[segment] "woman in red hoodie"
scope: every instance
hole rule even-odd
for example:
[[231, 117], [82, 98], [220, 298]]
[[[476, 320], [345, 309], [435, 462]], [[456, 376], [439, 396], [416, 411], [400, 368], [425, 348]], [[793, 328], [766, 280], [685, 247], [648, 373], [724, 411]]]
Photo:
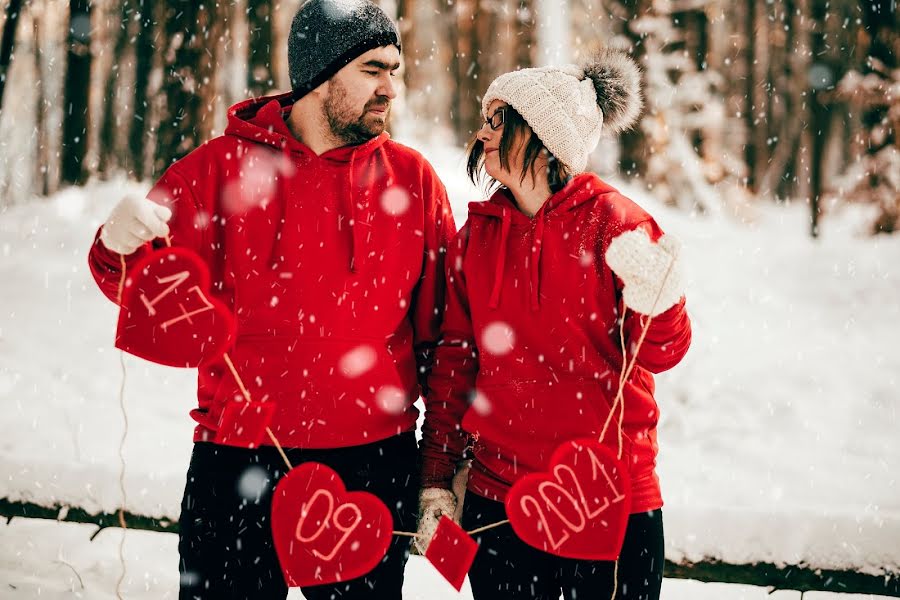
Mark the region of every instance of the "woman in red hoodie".
[[[470, 147], [468, 173], [475, 182], [486, 173], [498, 189], [488, 201], [469, 204], [469, 220], [450, 245], [447, 257], [447, 308], [433, 370], [422, 443], [423, 463], [419, 550], [425, 549], [442, 514], [453, 516], [458, 502], [451, 483], [467, 445], [472, 459], [461, 523], [467, 531], [507, 519], [503, 501], [511, 486], [524, 475], [547, 470], [553, 450], [568, 440], [599, 436], [621, 385], [624, 405], [623, 418], [615, 410], [612, 430], [623, 435], [606, 435], [602, 441], [616, 451], [620, 438], [631, 484], [631, 511], [618, 563], [569, 559], [543, 552], [520, 541], [507, 523], [475, 535], [480, 548], [469, 574], [475, 600], [507, 598], [615, 598], [659, 599], [664, 559], [661, 492], [655, 471], [657, 408], [653, 376], [678, 364], [690, 346], [691, 330], [683, 298], [675, 244], [666, 237], [648, 213], [585, 168], [588, 155], [597, 145], [601, 128], [615, 132], [628, 128], [640, 113], [640, 75], [634, 63], [621, 53], [605, 52], [584, 68], [572, 66], [526, 69], [503, 75], [492, 83], [483, 99], [484, 124]], [[622, 384], [620, 376], [632, 360], [636, 366]]]

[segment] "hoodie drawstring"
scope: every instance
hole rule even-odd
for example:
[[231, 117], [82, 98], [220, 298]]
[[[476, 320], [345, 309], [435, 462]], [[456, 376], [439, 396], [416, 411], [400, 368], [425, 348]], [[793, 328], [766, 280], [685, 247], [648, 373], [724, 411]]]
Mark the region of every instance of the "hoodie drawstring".
[[269, 254], [269, 267], [274, 268], [284, 260], [281, 251], [283, 236], [288, 212], [293, 210], [292, 200], [288, 191], [285, 172], [296, 167], [295, 159], [286, 139], [282, 138], [278, 146], [281, 153], [278, 160], [286, 162], [277, 162], [272, 174], [277, 182], [277, 187], [273, 192], [273, 198], [281, 198], [284, 203], [281, 213], [276, 224]]
[[[379, 147], [370, 155], [372, 159], [358, 165], [359, 150], [366, 147], [366, 143], [352, 150], [350, 157], [349, 184], [350, 188], [348, 196], [349, 206], [347, 211], [348, 223], [350, 230], [350, 273], [360, 273], [374, 253], [370, 252], [372, 236], [371, 220], [374, 202], [381, 201], [374, 197], [374, 192], [395, 185], [394, 172], [383, 148]], [[357, 188], [362, 181], [362, 190]]]
[[502, 210], [501, 221], [501, 234], [499, 248], [497, 255], [497, 260], [495, 265], [494, 284], [489, 302], [489, 307], [493, 309], [497, 308], [499, 304], [505, 269], [507, 246], [511, 224], [511, 216], [509, 210], [505, 206]]
[[534, 311], [538, 310], [540, 305], [540, 262], [542, 254], [542, 245], [544, 230], [544, 213], [542, 212], [535, 216], [536, 224], [535, 222], [534, 234], [531, 251], [530, 269], [531, 297], [531, 309]]
[[361, 234], [358, 227], [356, 227], [356, 208], [355, 193], [354, 170], [355, 166], [356, 150], [351, 153], [350, 159], [349, 176], [349, 190], [348, 225], [350, 229], [350, 255], [349, 268], [351, 273], [356, 273], [361, 267], [357, 260], [357, 251], [362, 246], [361, 241], [356, 238]]
[[275, 253], [281, 246], [281, 239], [284, 234], [284, 226], [287, 219], [288, 212], [294, 208], [291, 203], [292, 199], [287, 189], [285, 172], [297, 168], [297, 164], [294, 160], [294, 154], [289, 147], [286, 139], [282, 139], [281, 144], [281, 160], [285, 161], [284, 164], [277, 165], [274, 176], [278, 183], [278, 188], [275, 193], [285, 202], [281, 212], [281, 218], [275, 226], [275, 235], [272, 240], [272, 246], [271, 261], [273, 266], [282, 259], [281, 253]]

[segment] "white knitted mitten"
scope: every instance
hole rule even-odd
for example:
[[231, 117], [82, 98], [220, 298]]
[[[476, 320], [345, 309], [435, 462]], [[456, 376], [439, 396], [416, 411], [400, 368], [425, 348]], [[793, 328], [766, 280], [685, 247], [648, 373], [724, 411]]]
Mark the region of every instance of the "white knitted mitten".
[[651, 316], [657, 316], [677, 304], [683, 295], [683, 275], [679, 258], [680, 244], [673, 238], [663, 235], [655, 245], [643, 229], [636, 229], [621, 234], [612, 240], [605, 256], [608, 266], [624, 281], [623, 299], [627, 307], [638, 313]]
[[418, 529], [417, 533], [422, 537], [415, 538], [414, 545], [420, 554], [424, 555], [436, 530], [441, 517], [445, 515], [453, 519], [456, 507], [456, 497], [451, 490], [440, 488], [425, 488], [420, 493], [420, 505]]
[[114, 208], [100, 232], [101, 242], [111, 251], [124, 255], [132, 254], [143, 244], [158, 237], [166, 237], [170, 232], [167, 223], [172, 218], [172, 210], [167, 207], [145, 198], [126, 196]]

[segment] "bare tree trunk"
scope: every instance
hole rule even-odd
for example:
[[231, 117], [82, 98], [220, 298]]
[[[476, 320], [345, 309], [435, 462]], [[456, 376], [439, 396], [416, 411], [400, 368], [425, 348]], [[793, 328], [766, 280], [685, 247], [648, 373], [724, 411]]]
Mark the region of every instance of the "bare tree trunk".
[[[620, 139], [621, 145], [620, 170], [624, 175], [633, 176], [646, 174], [648, 147], [646, 136], [639, 124], [636, 127], [621, 134]], [[652, 9], [652, 0], [619, 0], [619, 17], [626, 24], [623, 33], [631, 43], [631, 47], [627, 50], [639, 65], [643, 62], [646, 51], [641, 34], [636, 33], [628, 24], [649, 14]], [[647, 90], [646, 76], [641, 88]]]
[[49, 194], [49, 140], [47, 134], [46, 119], [47, 115], [46, 106], [46, 98], [44, 87], [42, 51], [42, 35], [40, 23], [43, 11], [39, 12], [36, 7], [38, 2], [32, 2], [31, 11], [33, 31], [34, 57], [34, 65], [36, 76], [35, 132], [36, 136], [35, 175], [35, 191], [39, 194], [45, 196]]
[[[703, 70], [707, 62], [709, 26], [707, 16], [702, 7], [690, 6], [683, 10], [671, 13], [672, 25], [680, 34], [682, 42], [681, 46], [686, 56], [692, 59], [694, 69], [697, 73]], [[692, 130], [688, 138], [695, 153], [703, 155], [703, 132], [700, 128]]]
[[[407, 39], [413, 30], [414, 17], [417, 4], [417, 0], [397, 0], [397, 17], [398, 27], [401, 35], [402, 43], [404, 50], [407, 44]], [[417, 53], [413, 53], [414, 57]]]
[[877, 77], [880, 98], [869, 103], [863, 115], [863, 136], [866, 141], [865, 154], [875, 168], [868, 176], [870, 187], [883, 193], [873, 193], [881, 207], [881, 214], [873, 225], [873, 233], [891, 233], [900, 229], [900, 196], [897, 192], [896, 185], [888, 183], [891, 178], [884, 172], [877, 158], [887, 147], [899, 145], [897, 129], [900, 125], [898, 115], [896, 95], [888, 92], [900, 78], [896, 74], [900, 52], [900, 14], [893, 0], [875, 0], [864, 4], [864, 22], [868, 44], [866, 60], [860, 71], [868, 77]]
[[6, 10], [6, 19], [4, 24], [2, 41], [0, 41], [0, 109], [2, 109], [5, 86], [14, 46], [18, 21], [21, 10], [22, 0], [10, 0]]
[[225, 123], [224, 118], [228, 107], [220, 93], [220, 80], [219, 65], [225, 65], [224, 48], [230, 43], [231, 29], [231, 6], [221, 3], [214, 3], [201, 12], [199, 44], [201, 51], [198, 72], [200, 85], [198, 89], [202, 102], [200, 110], [197, 132], [199, 136], [195, 141], [195, 147], [210, 139], [219, 126], [224, 130]]
[[758, 185], [769, 156], [767, 147], [768, 133], [767, 116], [769, 111], [767, 91], [769, 82], [768, 75], [769, 58], [768, 53], [768, 21], [765, 0], [752, 0], [752, 6], [748, 11], [748, 37], [750, 41], [750, 49], [749, 76], [747, 80], [747, 105], [745, 111], [746, 126], [749, 133], [747, 161], [749, 172], [749, 183], [751, 188], [758, 192]]
[[821, 213], [821, 199], [823, 191], [823, 179], [822, 175], [825, 149], [829, 131], [829, 121], [828, 108], [821, 99], [822, 92], [816, 90], [813, 94], [812, 109], [812, 129], [811, 133], [812, 145], [810, 156], [810, 176], [809, 187], [810, 209], [810, 233], [813, 238], [817, 238], [819, 234], [819, 224]]
[[402, 42], [402, 56], [400, 74], [402, 82], [398, 87], [398, 98], [395, 107], [402, 107], [405, 118], [394, 120], [400, 111], [392, 112], [391, 120], [392, 130], [394, 121], [400, 130], [405, 127], [414, 128], [403, 132], [417, 132], [419, 123], [426, 123], [428, 132], [432, 132], [436, 116], [441, 113], [442, 108], [432, 101], [432, 92], [439, 85], [436, 80], [439, 75], [433, 70], [434, 44], [430, 56], [426, 57], [422, 49], [421, 42], [436, 34], [433, 23], [427, 22], [414, 28], [419, 3], [415, 0], [397, 0], [396, 5], [396, 18]]
[[783, 76], [778, 78], [778, 89], [784, 89], [783, 108], [773, 111], [773, 120], [780, 126], [771, 133], [777, 141], [761, 176], [757, 181], [757, 191], [763, 195], [788, 196], [792, 188], [789, 174], [799, 172], [805, 168], [800, 161], [802, 154], [804, 129], [810, 127], [807, 89], [810, 63], [809, 26], [810, 21], [809, 0], [792, 0], [787, 3], [787, 12], [791, 18], [789, 30], [790, 34], [786, 55], [787, 64], [779, 66], [784, 72]]
[[[237, 102], [248, 98], [244, 84], [247, 78], [238, 86], [229, 81], [233, 74], [244, 73], [247, 66], [247, 56], [239, 57], [235, 53], [238, 27], [247, 28], [245, 9], [244, 3], [233, 1], [226, 3], [219, 2], [213, 9], [214, 15], [209, 31], [204, 33], [208, 40], [204, 53], [204, 63], [202, 67], [210, 84], [202, 89], [204, 97], [204, 105], [210, 121], [208, 130], [198, 144], [224, 132], [227, 125], [227, 110]], [[235, 83], [241, 78], [234, 76]]]
[[290, 25], [299, 5], [299, 0], [274, 0], [272, 9], [273, 31], [273, 46], [276, 50], [272, 54], [272, 69], [276, 89], [285, 90], [290, 90], [290, 82], [286, 48], [288, 43]]
[[448, 79], [451, 89], [448, 94], [451, 99], [449, 109], [450, 123], [456, 139], [457, 143], [466, 143], [461, 133], [462, 126], [462, 120], [459, 108], [460, 96], [461, 98], [459, 76], [461, 69], [462, 60], [460, 56], [460, 50], [462, 33], [459, 26], [459, 14], [461, 10], [459, 5], [446, 4], [438, 2], [437, 6], [442, 14], [442, 20], [449, 25], [444, 29], [446, 33], [445, 41], [449, 49], [447, 70], [450, 75]]
[[187, 155], [208, 138], [214, 124], [215, 74], [213, 67], [219, 44], [220, 26], [216, 6], [212, 4], [201, 4], [185, 0], [165, 0], [165, 42], [162, 92], [165, 101], [161, 111], [154, 165], [154, 175], [159, 175], [173, 162]]
[[455, 46], [456, 51], [451, 62], [451, 71], [454, 75], [452, 79], [456, 84], [453, 106], [453, 122], [458, 144], [465, 144], [471, 136], [480, 112], [475, 106], [479, 92], [481, 67], [478, 58], [479, 49], [475, 23], [479, 10], [475, 3], [458, 3], [449, 7], [450, 13], [455, 16], [455, 27], [450, 26], [455, 34]]
[[137, 33], [135, 37], [135, 68], [134, 95], [132, 105], [133, 110], [128, 139], [128, 157], [132, 160], [133, 176], [139, 180], [145, 178], [147, 161], [146, 136], [149, 124], [148, 97], [148, 85], [153, 66], [154, 54], [153, 44], [155, 27], [154, 14], [155, 0], [134, 0], [136, 4]]
[[494, 0], [490, 1], [459, 3], [442, 8], [450, 18], [451, 25], [448, 29], [450, 85], [454, 87], [451, 104], [452, 124], [457, 143], [466, 144], [481, 125], [482, 120], [480, 99], [490, 82], [501, 73], [520, 67], [530, 66], [534, 35], [533, 16], [529, 2], [517, 0]]
[[486, 2], [473, 2], [471, 10], [464, 13], [461, 25], [460, 38], [462, 42], [462, 66], [466, 68], [460, 75], [460, 89], [458, 110], [461, 117], [461, 128], [457, 133], [461, 142], [468, 142], [480, 126], [481, 116], [480, 98], [489, 82], [487, 66], [489, 60], [482, 52], [482, 43], [491, 39], [491, 34], [496, 34], [496, 22], [491, 5]]
[[89, 123], [89, 98], [91, 66], [91, 50], [90, 46], [92, 5], [90, 0], [71, 0], [67, 48], [67, 62], [64, 91], [64, 100], [63, 135], [61, 153], [61, 181], [66, 184], [84, 184], [88, 175], [84, 163], [87, 152], [87, 135]]
[[[735, 184], [742, 187], [745, 172], [742, 166], [743, 159], [735, 160], [739, 154], [735, 149], [740, 147], [740, 121], [733, 119], [733, 86], [730, 81], [734, 76], [724, 78], [717, 87], [722, 104], [724, 127], [705, 127], [702, 149], [704, 163], [718, 165], [715, 173], [711, 173], [711, 183], [716, 183], [729, 176]], [[740, 28], [733, 29], [727, 15], [731, 8], [717, 3], [706, 8], [707, 27], [706, 44], [707, 51], [701, 68], [713, 73], [724, 74], [726, 63], [729, 73], [735, 70], [741, 62], [734, 60], [743, 43]]]
[[274, 22], [270, 0], [248, 0], [247, 14], [248, 20], [248, 69], [247, 90], [250, 95], [256, 97], [264, 95], [275, 87], [275, 79], [272, 66], [272, 59], [274, 35]]
[[[807, 91], [810, 60], [809, 47], [810, 17], [808, 0], [777, 0], [775, 7], [789, 27], [777, 26], [772, 31], [774, 40], [769, 75], [773, 99], [769, 104], [768, 133], [769, 139], [778, 144], [773, 153], [786, 149], [787, 153], [775, 169], [776, 179], [771, 180], [772, 186], [768, 188], [775, 198], [791, 198], [806, 193], [800, 188], [808, 182], [797, 174], [808, 167], [809, 109]], [[763, 177], [767, 177], [776, 162], [770, 158]], [[767, 155], [772, 156], [771, 149]]]
[[830, 121], [825, 96], [835, 85], [835, 76], [834, 65], [824, 56], [826, 43], [825, 32], [827, 13], [827, 0], [812, 0], [812, 19], [815, 29], [812, 35], [812, 54], [814, 62], [810, 70], [809, 82], [811, 89], [811, 132], [812, 139], [809, 195], [810, 205], [810, 233], [813, 238], [818, 237], [821, 208], [820, 204], [823, 189], [822, 170], [825, 148], [828, 137]]
[[104, 94], [104, 103], [103, 120], [99, 137], [98, 166], [98, 172], [105, 175], [118, 154], [117, 135], [121, 122], [122, 115], [118, 109], [116, 100], [118, 85], [118, 79], [123, 56], [127, 49], [129, 34], [129, 26], [128, 19], [132, 9], [129, 0], [121, 0], [120, 15], [119, 23], [113, 34], [115, 41], [109, 73], [107, 75]]
[[807, 146], [806, 153], [810, 158], [809, 174], [799, 179], [806, 183], [803, 196], [808, 198], [810, 209], [810, 235], [818, 238], [822, 196], [825, 191], [825, 175], [829, 170], [826, 164], [826, 157], [832, 130], [832, 113], [837, 94], [833, 92], [837, 82], [843, 75], [842, 70], [849, 57], [836, 48], [842, 46], [841, 35], [835, 35], [835, 30], [841, 31], [846, 24], [841, 25], [840, 13], [842, 5], [832, 6], [826, 0], [799, 0], [809, 15], [812, 26], [812, 36], [810, 58], [807, 64], [806, 90], [807, 110], [809, 125], [806, 135]]

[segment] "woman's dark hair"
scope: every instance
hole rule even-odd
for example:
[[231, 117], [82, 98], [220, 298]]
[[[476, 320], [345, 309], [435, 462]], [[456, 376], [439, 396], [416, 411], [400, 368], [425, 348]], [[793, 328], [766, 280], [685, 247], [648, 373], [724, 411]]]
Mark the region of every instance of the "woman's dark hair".
[[[545, 147], [537, 135], [532, 131], [522, 154], [521, 174], [520, 183], [523, 182], [528, 172], [536, 179], [536, 161], [542, 152], [546, 152], [549, 157], [547, 173], [548, 182], [551, 192], [555, 193], [564, 187], [571, 177], [566, 167], [551, 153]], [[499, 146], [499, 157], [501, 165], [508, 171], [513, 171], [510, 167], [510, 152], [518, 135], [525, 132], [528, 125], [522, 116], [510, 105], [504, 106], [504, 124]], [[477, 132], [469, 143], [467, 161], [467, 173], [471, 181], [478, 187], [488, 180], [487, 190], [489, 193], [499, 186], [499, 182], [487, 176], [484, 170], [484, 143], [477, 138]]]

